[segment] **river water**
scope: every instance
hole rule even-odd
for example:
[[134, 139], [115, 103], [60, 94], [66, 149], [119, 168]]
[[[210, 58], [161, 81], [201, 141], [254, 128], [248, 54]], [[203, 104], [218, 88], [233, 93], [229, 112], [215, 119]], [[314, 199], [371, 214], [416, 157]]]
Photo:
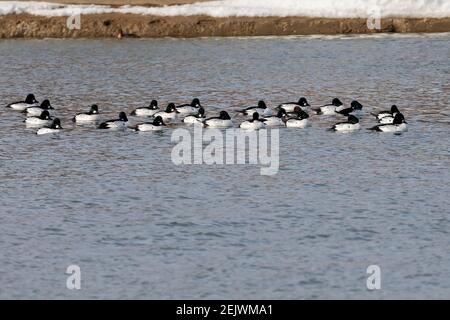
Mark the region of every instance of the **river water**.
[[[0, 107], [0, 298], [59, 298], [218, 299], [443, 298], [450, 299], [450, 153], [449, 130], [450, 118], [450, 34], [432, 35], [343, 36], [127, 40], [0, 40], [0, 102], [5, 105], [33, 92], [39, 100], [49, 98], [65, 130], [57, 136], [36, 136], [34, 130], [25, 128], [22, 114]], [[311, 116], [311, 127], [303, 130], [280, 129], [279, 172], [274, 176], [261, 175], [259, 165], [176, 165], [171, 161], [173, 127], [156, 134], [138, 134], [132, 131], [106, 133], [91, 126], [73, 126], [70, 117], [97, 102], [104, 119], [115, 117], [120, 110], [128, 112], [157, 98], [162, 106], [171, 101], [181, 103], [198, 96], [209, 114], [254, 104], [261, 98], [272, 106], [304, 96], [316, 107], [338, 97], [346, 103], [357, 98], [364, 106], [363, 129], [376, 124], [368, 112], [399, 105], [409, 124], [409, 131], [400, 135], [372, 133], [364, 129], [354, 134], [339, 134], [325, 130], [340, 118]], [[66, 289], [67, 266], [78, 265], [81, 271], [81, 290]], [[381, 269], [381, 290], [368, 290], [366, 268], [375, 264]]]

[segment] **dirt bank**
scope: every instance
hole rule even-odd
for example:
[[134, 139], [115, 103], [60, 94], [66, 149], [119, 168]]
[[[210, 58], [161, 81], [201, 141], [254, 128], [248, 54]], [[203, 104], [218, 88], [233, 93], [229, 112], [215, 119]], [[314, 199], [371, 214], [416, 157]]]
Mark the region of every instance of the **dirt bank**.
[[253, 36], [276, 35], [343, 34], [358, 34], [378, 32], [424, 33], [435, 32], [450, 32], [450, 18], [438, 19], [410, 19], [406, 18], [392, 19], [384, 19], [381, 24], [382, 30], [368, 30], [365, 19], [335, 19], [292, 17], [267, 17], [261, 18], [245, 17], [214, 18], [205, 16], [171, 17], [150, 16], [113, 13], [115, 14], [82, 15], [81, 20], [81, 30], [69, 30], [66, 25], [67, 17], [52, 17], [34, 16], [26, 14], [0, 16], [0, 38], [75, 38], [79, 37], [94, 38], [115, 37], [120, 29], [127, 33], [132, 33], [142, 37], [193, 37], [216, 36]]

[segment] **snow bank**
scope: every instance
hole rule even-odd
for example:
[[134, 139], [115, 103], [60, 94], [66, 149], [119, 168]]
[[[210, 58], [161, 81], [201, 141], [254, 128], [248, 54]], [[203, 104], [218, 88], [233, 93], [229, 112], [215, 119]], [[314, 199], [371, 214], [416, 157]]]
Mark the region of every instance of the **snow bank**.
[[125, 6], [114, 8], [108, 6], [92, 5], [66, 5], [42, 2], [28, 1], [0, 1], [0, 15], [25, 13], [42, 16], [68, 16], [76, 14], [126, 13], [140, 14], [144, 15], [177, 16], [204, 15], [215, 17], [244, 16], [257, 17], [278, 16], [282, 17], [295, 16], [301, 16], [327, 18], [367, 18], [368, 16], [422, 18], [439, 18], [450, 17], [450, 0], [222, 0], [175, 6], [157, 7]]

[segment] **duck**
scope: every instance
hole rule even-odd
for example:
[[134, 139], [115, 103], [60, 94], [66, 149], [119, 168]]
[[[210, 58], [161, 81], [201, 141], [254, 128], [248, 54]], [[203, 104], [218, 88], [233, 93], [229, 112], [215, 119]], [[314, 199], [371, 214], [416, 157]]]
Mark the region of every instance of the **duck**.
[[99, 115], [98, 106], [95, 104], [94, 104], [90, 107], [90, 111], [86, 113], [80, 113], [74, 116], [72, 120], [74, 122], [93, 122], [98, 121], [100, 116]]
[[48, 110], [44, 110], [39, 117], [34, 116], [32, 117], [28, 117], [23, 121], [25, 122], [27, 127], [41, 127], [48, 126], [52, 123], [52, 119]]
[[[284, 108], [280, 108], [277, 113], [277, 115], [271, 116], [267, 116], [263, 118], [262, 119], [262, 120], [267, 127], [282, 127], [286, 126], [285, 121], [284, 121], [288, 114]], [[301, 107], [296, 106], [299, 108]]]
[[161, 131], [165, 125], [165, 124], [161, 116], [158, 116], [154, 118], [153, 122], [149, 123], [142, 123], [135, 126], [134, 129], [136, 131], [144, 132], [153, 131]]
[[359, 120], [356, 116], [352, 115], [349, 115], [347, 121], [345, 122], [341, 122], [334, 125], [331, 129], [333, 131], [346, 132], [350, 132], [360, 130], [360, 125]]
[[52, 110], [54, 109], [51, 105], [49, 100], [45, 98], [39, 106], [31, 106], [21, 111], [29, 116], [40, 116], [41, 112], [45, 110]]
[[257, 130], [265, 128], [266, 126], [263, 119], [260, 119], [259, 114], [258, 112], [254, 112], [251, 120], [248, 120], [241, 123], [240, 128], [246, 130]]
[[40, 128], [36, 133], [38, 135], [48, 134], [53, 133], [58, 133], [63, 129], [61, 125], [60, 120], [59, 118], [55, 118], [52, 123], [49, 127]]
[[266, 104], [263, 100], [259, 100], [261, 101], [258, 101], [258, 105], [256, 106], [249, 107], [245, 109], [244, 109], [237, 112], [247, 116], [249, 115], [251, 116], [256, 112], [259, 114], [264, 114], [266, 113], [268, 109]]
[[295, 116], [286, 119], [286, 127], [293, 128], [304, 128], [308, 126], [309, 122], [308, 117], [309, 119], [309, 114], [304, 111], [304, 110], [297, 106], [294, 110], [296, 111]]
[[379, 120], [385, 117], [395, 117], [396, 114], [401, 113], [396, 105], [392, 105], [390, 111], [383, 111], [375, 113], [372, 113], [370, 114], [374, 116]]
[[205, 109], [202, 107], [200, 107], [197, 115], [190, 115], [184, 118], [183, 121], [184, 123], [191, 124], [202, 123], [202, 122], [206, 117], [205, 113]]
[[192, 115], [197, 115], [199, 111], [200, 108], [202, 107], [198, 98], [194, 98], [190, 104], [184, 104], [177, 106], [176, 105], [176, 110], [182, 115], [187, 115], [185, 116]]
[[344, 109], [343, 104], [338, 98], [335, 98], [331, 101], [333, 102], [329, 105], [325, 105], [315, 109], [313, 109], [317, 114], [322, 115], [332, 115], [336, 114], [336, 111], [338, 111], [342, 109]]
[[295, 107], [299, 107], [303, 109], [304, 110], [306, 110], [307, 107], [310, 107], [310, 105], [305, 97], [301, 97], [298, 101], [299, 102], [289, 102], [280, 104], [276, 109], [279, 110], [282, 108], [283, 109], [287, 112], [294, 112]]
[[351, 106], [348, 108], [341, 109], [337, 110], [335, 110], [335, 113], [342, 115], [347, 116], [347, 117], [352, 113], [358, 112], [362, 110], [363, 106], [362, 104], [355, 100], [351, 102]]
[[179, 112], [176, 108], [174, 103], [169, 103], [165, 110], [157, 112], [152, 116], [155, 118], [158, 116], [161, 116], [164, 121], [174, 121], [178, 118], [178, 114]]
[[228, 128], [233, 126], [233, 123], [230, 116], [229, 115], [226, 111], [221, 111], [218, 117], [214, 117], [206, 119], [202, 122], [205, 127], [216, 128]]
[[150, 117], [152, 116], [159, 111], [158, 103], [157, 100], [152, 100], [149, 105], [150, 106], [138, 108], [132, 111], [131, 114], [133, 116], [143, 116]]
[[25, 99], [24, 101], [20, 101], [11, 103], [6, 106], [8, 108], [18, 111], [23, 111], [27, 108], [37, 106], [39, 106], [39, 103], [35, 98], [34, 94], [28, 94]]
[[97, 127], [100, 129], [122, 130], [126, 129], [128, 121], [128, 120], [127, 116], [125, 112], [120, 112], [119, 114], [119, 118], [114, 120], [109, 120], [102, 123]]
[[371, 128], [369, 130], [381, 132], [391, 132], [395, 133], [404, 132], [408, 130], [407, 125], [407, 123], [403, 114], [399, 113], [397, 113], [394, 117], [393, 123], [391, 124], [381, 124]]

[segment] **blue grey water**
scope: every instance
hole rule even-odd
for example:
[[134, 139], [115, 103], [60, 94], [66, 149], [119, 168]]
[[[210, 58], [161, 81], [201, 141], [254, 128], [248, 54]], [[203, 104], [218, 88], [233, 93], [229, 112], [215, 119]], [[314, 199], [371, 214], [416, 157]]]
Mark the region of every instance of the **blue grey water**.
[[[22, 114], [0, 107], [0, 298], [240, 299], [332, 299], [450, 298], [450, 126], [450, 34], [361, 36], [123, 40], [0, 40], [0, 102], [4, 105], [34, 91], [39, 100], [49, 97], [66, 130], [58, 136], [35, 136], [35, 131], [25, 128]], [[97, 102], [105, 119], [146, 104], [155, 97], [163, 105], [171, 101], [182, 103], [199, 96], [209, 115], [218, 110], [250, 105], [263, 98], [272, 106], [305, 95], [315, 107], [339, 96], [346, 104], [357, 98], [366, 108], [362, 123], [363, 129], [376, 124], [368, 112], [388, 108], [395, 102], [409, 121], [409, 131], [400, 135], [374, 133], [364, 130], [351, 134], [339, 134], [325, 130], [340, 118], [312, 116], [312, 126], [304, 130], [280, 130], [280, 169], [276, 176], [262, 176], [258, 165], [174, 165], [171, 160], [171, 128], [157, 134], [139, 134], [132, 132], [103, 132], [91, 126], [75, 127], [69, 119]], [[73, 264], [81, 267], [81, 290], [66, 289], [66, 268]], [[366, 286], [368, 265], [381, 267], [381, 290], [370, 291]]]

